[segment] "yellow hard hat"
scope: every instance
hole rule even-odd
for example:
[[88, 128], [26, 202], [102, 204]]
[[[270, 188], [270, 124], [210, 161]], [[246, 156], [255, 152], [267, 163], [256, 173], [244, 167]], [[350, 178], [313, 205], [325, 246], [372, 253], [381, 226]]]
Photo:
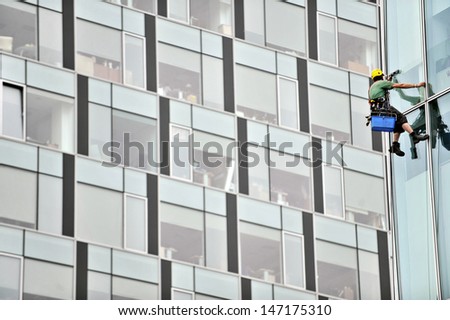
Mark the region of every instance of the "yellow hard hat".
[[372, 79], [373, 79], [378, 76], [382, 76], [383, 75], [383, 71], [379, 69], [374, 69], [371, 74]]

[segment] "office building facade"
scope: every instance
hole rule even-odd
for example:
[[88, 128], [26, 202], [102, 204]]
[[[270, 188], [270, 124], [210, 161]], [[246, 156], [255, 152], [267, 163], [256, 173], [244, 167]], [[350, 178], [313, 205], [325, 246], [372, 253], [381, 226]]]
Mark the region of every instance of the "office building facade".
[[[108, 1], [64, 0], [1, 1], [0, 6], [0, 261], [0, 299], [389, 299], [414, 297], [414, 287], [408, 297], [409, 261], [415, 261], [415, 251], [403, 258], [405, 242], [402, 217], [406, 218], [407, 202], [399, 202], [399, 193], [411, 188], [426, 200], [428, 211], [419, 211], [429, 223], [424, 241], [431, 256], [426, 265], [436, 284], [425, 298], [443, 298], [445, 276], [438, 253], [445, 253], [445, 242], [438, 237], [436, 220], [445, 204], [445, 181], [433, 186], [432, 174], [442, 177], [445, 166], [440, 157], [433, 157], [436, 148], [426, 154], [425, 143], [418, 145], [418, 159], [393, 159], [384, 151], [388, 136], [373, 132], [365, 125], [370, 70], [386, 62], [381, 49], [399, 41], [384, 31], [406, 26], [381, 23], [403, 4], [347, 0], [263, 0], [113, 0]], [[409, 117], [439, 100], [440, 112], [445, 116], [445, 82], [435, 72], [426, 79], [435, 81], [436, 93], [404, 108]], [[430, 36], [443, 35], [443, 18], [428, 18], [426, 4], [418, 0], [414, 11], [424, 24], [430, 19]], [[387, 69], [402, 68], [401, 78], [411, 64], [395, 61], [396, 50], [386, 55]], [[432, 69], [421, 41], [421, 68], [423, 76]], [[414, 175], [400, 175], [410, 164], [422, 181], [410, 182]], [[430, 46], [433, 59], [441, 59]], [[432, 117], [425, 113], [425, 126]]]

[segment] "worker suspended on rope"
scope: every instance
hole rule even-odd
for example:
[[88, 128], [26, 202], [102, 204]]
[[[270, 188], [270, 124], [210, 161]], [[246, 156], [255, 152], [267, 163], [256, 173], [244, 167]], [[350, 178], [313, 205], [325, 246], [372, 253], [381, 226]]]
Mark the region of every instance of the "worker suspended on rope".
[[429, 134], [419, 134], [414, 131], [408, 122], [406, 116], [395, 108], [389, 104], [389, 90], [396, 88], [402, 88], [400, 89], [425, 87], [425, 81], [417, 84], [401, 83], [395, 83], [391, 81], [392, 75], [388, 76], [387, 80], [384, 80], [384, 75], [381, 69], [374, 69], [370, 75], [374, 82], [369, 89], [369, 101], [372, 109], [376, 107], [384, 109], [396, 115], [395, 125], [393, 131], [393, 142], [389, 151], [396, 154], [398, 156], [402, 157], [406, 154], [400, 149], [399, 139], [401, 134], [405, 131], [409, 133], [414, 144], [429, 138]]

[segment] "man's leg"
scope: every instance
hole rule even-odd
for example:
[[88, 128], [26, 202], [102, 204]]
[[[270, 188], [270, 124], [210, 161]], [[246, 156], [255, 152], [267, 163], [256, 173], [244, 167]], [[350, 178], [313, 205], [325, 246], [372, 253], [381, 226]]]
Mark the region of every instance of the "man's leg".
[[409, 133], [411, 137], [414, 144], [416, 144], [421, 141], [427, 140], [429, 137], [429, 135], [428, 134], [420, 135], [414, 132], [414, 131], [408, 122], [402, 124], [402, 128]]

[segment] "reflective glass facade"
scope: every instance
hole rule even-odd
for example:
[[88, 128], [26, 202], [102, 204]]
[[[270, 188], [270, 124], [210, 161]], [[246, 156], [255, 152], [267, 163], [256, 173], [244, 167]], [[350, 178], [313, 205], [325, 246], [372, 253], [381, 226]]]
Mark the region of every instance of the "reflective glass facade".
[[[445, 227], [446, 179], [432, 179], [446, 174], [446, 149], [439, 130], [435, 149], [418, 149], [419, 160], [411, 163], [408, 158], [393, 166], [408, 168], [406, 176], [396, 176], [394, 187], [410, 180], [410, 186], [401, 188], [407, 198], [408, 187], [425, 191], [410, 204], [397, 203], [394, 212], [390, 206], [389, 155], [384, 152], [386, 137], [365, 126], [370, 69], [381, 65], [383, 4], [376, 1], [176, 0], [161, 1], [95, 0], [0, 1], [0, 244], [0, 299], [395, 299], [394, 269], [395, 253], [392, 246], [392, 213], [421, 208], [416, 223], [428, 229], [415, 239], [430, 255], [446, 251], [445, 228], [437, 232], [435, 221], [440, 219]], [[428, 126], [439, 105], [442, 121], [446, 122], [445, 78], [428, 76], [436, 91], [403, 108], [418, 116], [417, 125]], [[426, 49], [409, 58], [423, 69], [417, 80], [440, 58], [434, 49], [444, 38], [426, 42], [435, 62], [425, 61]], [[433, 258], [416, 267], [430, 272], [422, 280], [447, 276], [437, 268], [447, 261]], [[438, 15], [444, 9], [425, 8], [426, 17]], [[439, 29], [445, 17], [430, 21], [430, 27]], [[398, 234], [409, 231], [410, 221], [395, 229]], [[430, 299], [440, 288], [427, 283]], [[422, 14], [422, 3], [408, 9]], [[407, 251], [398, 260], [414, 258], [414, 254]]]
[[393, 176], [393, 221], [396, 249], [399, 299], [450, 299], [450, 291], [448, 238], [450, 234], [449, 221], [449, 205], [444, 194], [448, 194], [448, 183], [449, 173], [447, 169], [450, 157], [449, 132], [448, 128], [449, 116], [450, 89], [449, 72], [450, 36], [447, 20], [450, 14], [450, 6], [448, 2], [435, 0], [425, 1], [393, 1], [389, 0], [385, 2], [386, 26], [386, 45], [387, 73], [400, 69], [396, 81], [414, 83], [424, 81], [428, 84], [426, 88], [394, 91], [391, 96], [393, 104], [404, 111], [414, 130], [429, 133], [430, 137], [429, 142], [413, 146], [407, 136], [400, 142], [408, 152], [404, 158], [394, 158], [391, 163]]

